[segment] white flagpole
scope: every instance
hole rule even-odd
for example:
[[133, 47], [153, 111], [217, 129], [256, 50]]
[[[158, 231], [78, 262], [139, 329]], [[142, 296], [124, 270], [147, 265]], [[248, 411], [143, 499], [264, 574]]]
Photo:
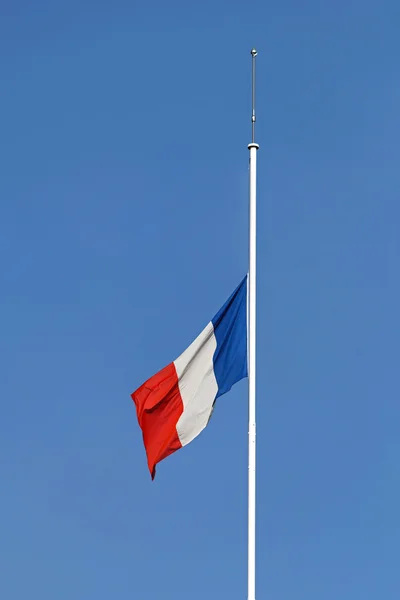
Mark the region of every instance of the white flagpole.
[[251, 50], [252, 60], [252, 141], [248, 146], [250, 154], [249, 197], [249, 274], [248, 297], [248, 311], [249, 333], [248, 348], [249, 358], [248, 362], [249, 368], [248, 378], [249, 390], [249, 436], [248, 441], [249, 445], [248, 488], [248, 600], [255, 600], [256, 552], [256, 542], [255, 538], [256, 528], [256, 159], [259, 146], [255, 141], [255, 124], [256, 120], [255, 109], [255, 68], [257, 52], [254, 48]]

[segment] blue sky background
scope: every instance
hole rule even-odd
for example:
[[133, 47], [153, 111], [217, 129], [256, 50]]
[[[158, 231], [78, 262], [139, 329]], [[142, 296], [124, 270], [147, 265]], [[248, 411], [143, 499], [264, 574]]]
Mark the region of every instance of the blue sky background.
[[247, 568], [247, 389], [244, 381], [220, 401], [209, 428], [192, 444], [160, 465], [155, 483], [151, 483], [130, 392], [181, 353], [221, 306], [247, 270], [248, 143], [250, 139], [250, 47], [258, 47], [259, 222], [258, 364], [258, 600], [383, 600], [398, 600], [400, 595], [399, 546], [400, 531], [399, 340], [399, 266], [400, 4], [394, 1], [318, 0], [169, 2], [2, 0], [0, 7], [0, 261], [1, 283], [0, 392], [0, 597], [11, 600], [33, 597], [43, 600], [132, 599], [196, 600], [245, 599]]

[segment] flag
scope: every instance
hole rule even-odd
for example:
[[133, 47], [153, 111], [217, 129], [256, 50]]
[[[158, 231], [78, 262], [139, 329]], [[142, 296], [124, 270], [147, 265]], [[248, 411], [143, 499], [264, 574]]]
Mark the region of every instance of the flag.
[[235, 383], [247, 376], [247, 275], [223, 306], [200, 334], [179, 357], [141, 385], [131, 396], [136, 406], [138, 422], [142, 431], [149, 469], [153, 480], [156, 472], [156, 464], [192, 441], [207, 426], [217, 398], [228, 392]]

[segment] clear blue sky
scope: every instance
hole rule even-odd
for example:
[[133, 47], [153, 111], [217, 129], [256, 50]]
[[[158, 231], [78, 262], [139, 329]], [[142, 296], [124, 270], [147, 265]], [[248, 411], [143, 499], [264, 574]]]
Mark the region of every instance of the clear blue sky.
[[215, 314], [247, 270], [247, 194], [250, 93], [250, 47], [258, 48], [259, 235], [258, 360], [258, 600], [397, 600], [400, 596], [399, 543], [400, 533], [399, 340], [400, 336], [399, 155], [400, 116], [399, 2], [358, 0], [243, 2], [170, 2], [2, 0], [0, 8], [0, 270], [1, 274], [0, 559], [1, 599], [95, 600], [197, 600], [246, 599], [247, 394], [245, 381], [220, 400], [209, 427], [195, 442], [162, 463], [152, 484], [130, 393], [146, 378], [175, 358]]

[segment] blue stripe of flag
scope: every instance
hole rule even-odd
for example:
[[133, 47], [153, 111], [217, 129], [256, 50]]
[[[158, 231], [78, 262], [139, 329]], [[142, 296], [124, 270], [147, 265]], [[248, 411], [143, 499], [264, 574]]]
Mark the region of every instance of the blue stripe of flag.
[[217, 398], [230, 390], [233, 385], [248, 375], [247, 364], [247, 276], [246, 276], [223, 306], [218, 312], [212, 320], [217, 344], [213, 359], [214, 365], [214, 371], [218, 387]]

